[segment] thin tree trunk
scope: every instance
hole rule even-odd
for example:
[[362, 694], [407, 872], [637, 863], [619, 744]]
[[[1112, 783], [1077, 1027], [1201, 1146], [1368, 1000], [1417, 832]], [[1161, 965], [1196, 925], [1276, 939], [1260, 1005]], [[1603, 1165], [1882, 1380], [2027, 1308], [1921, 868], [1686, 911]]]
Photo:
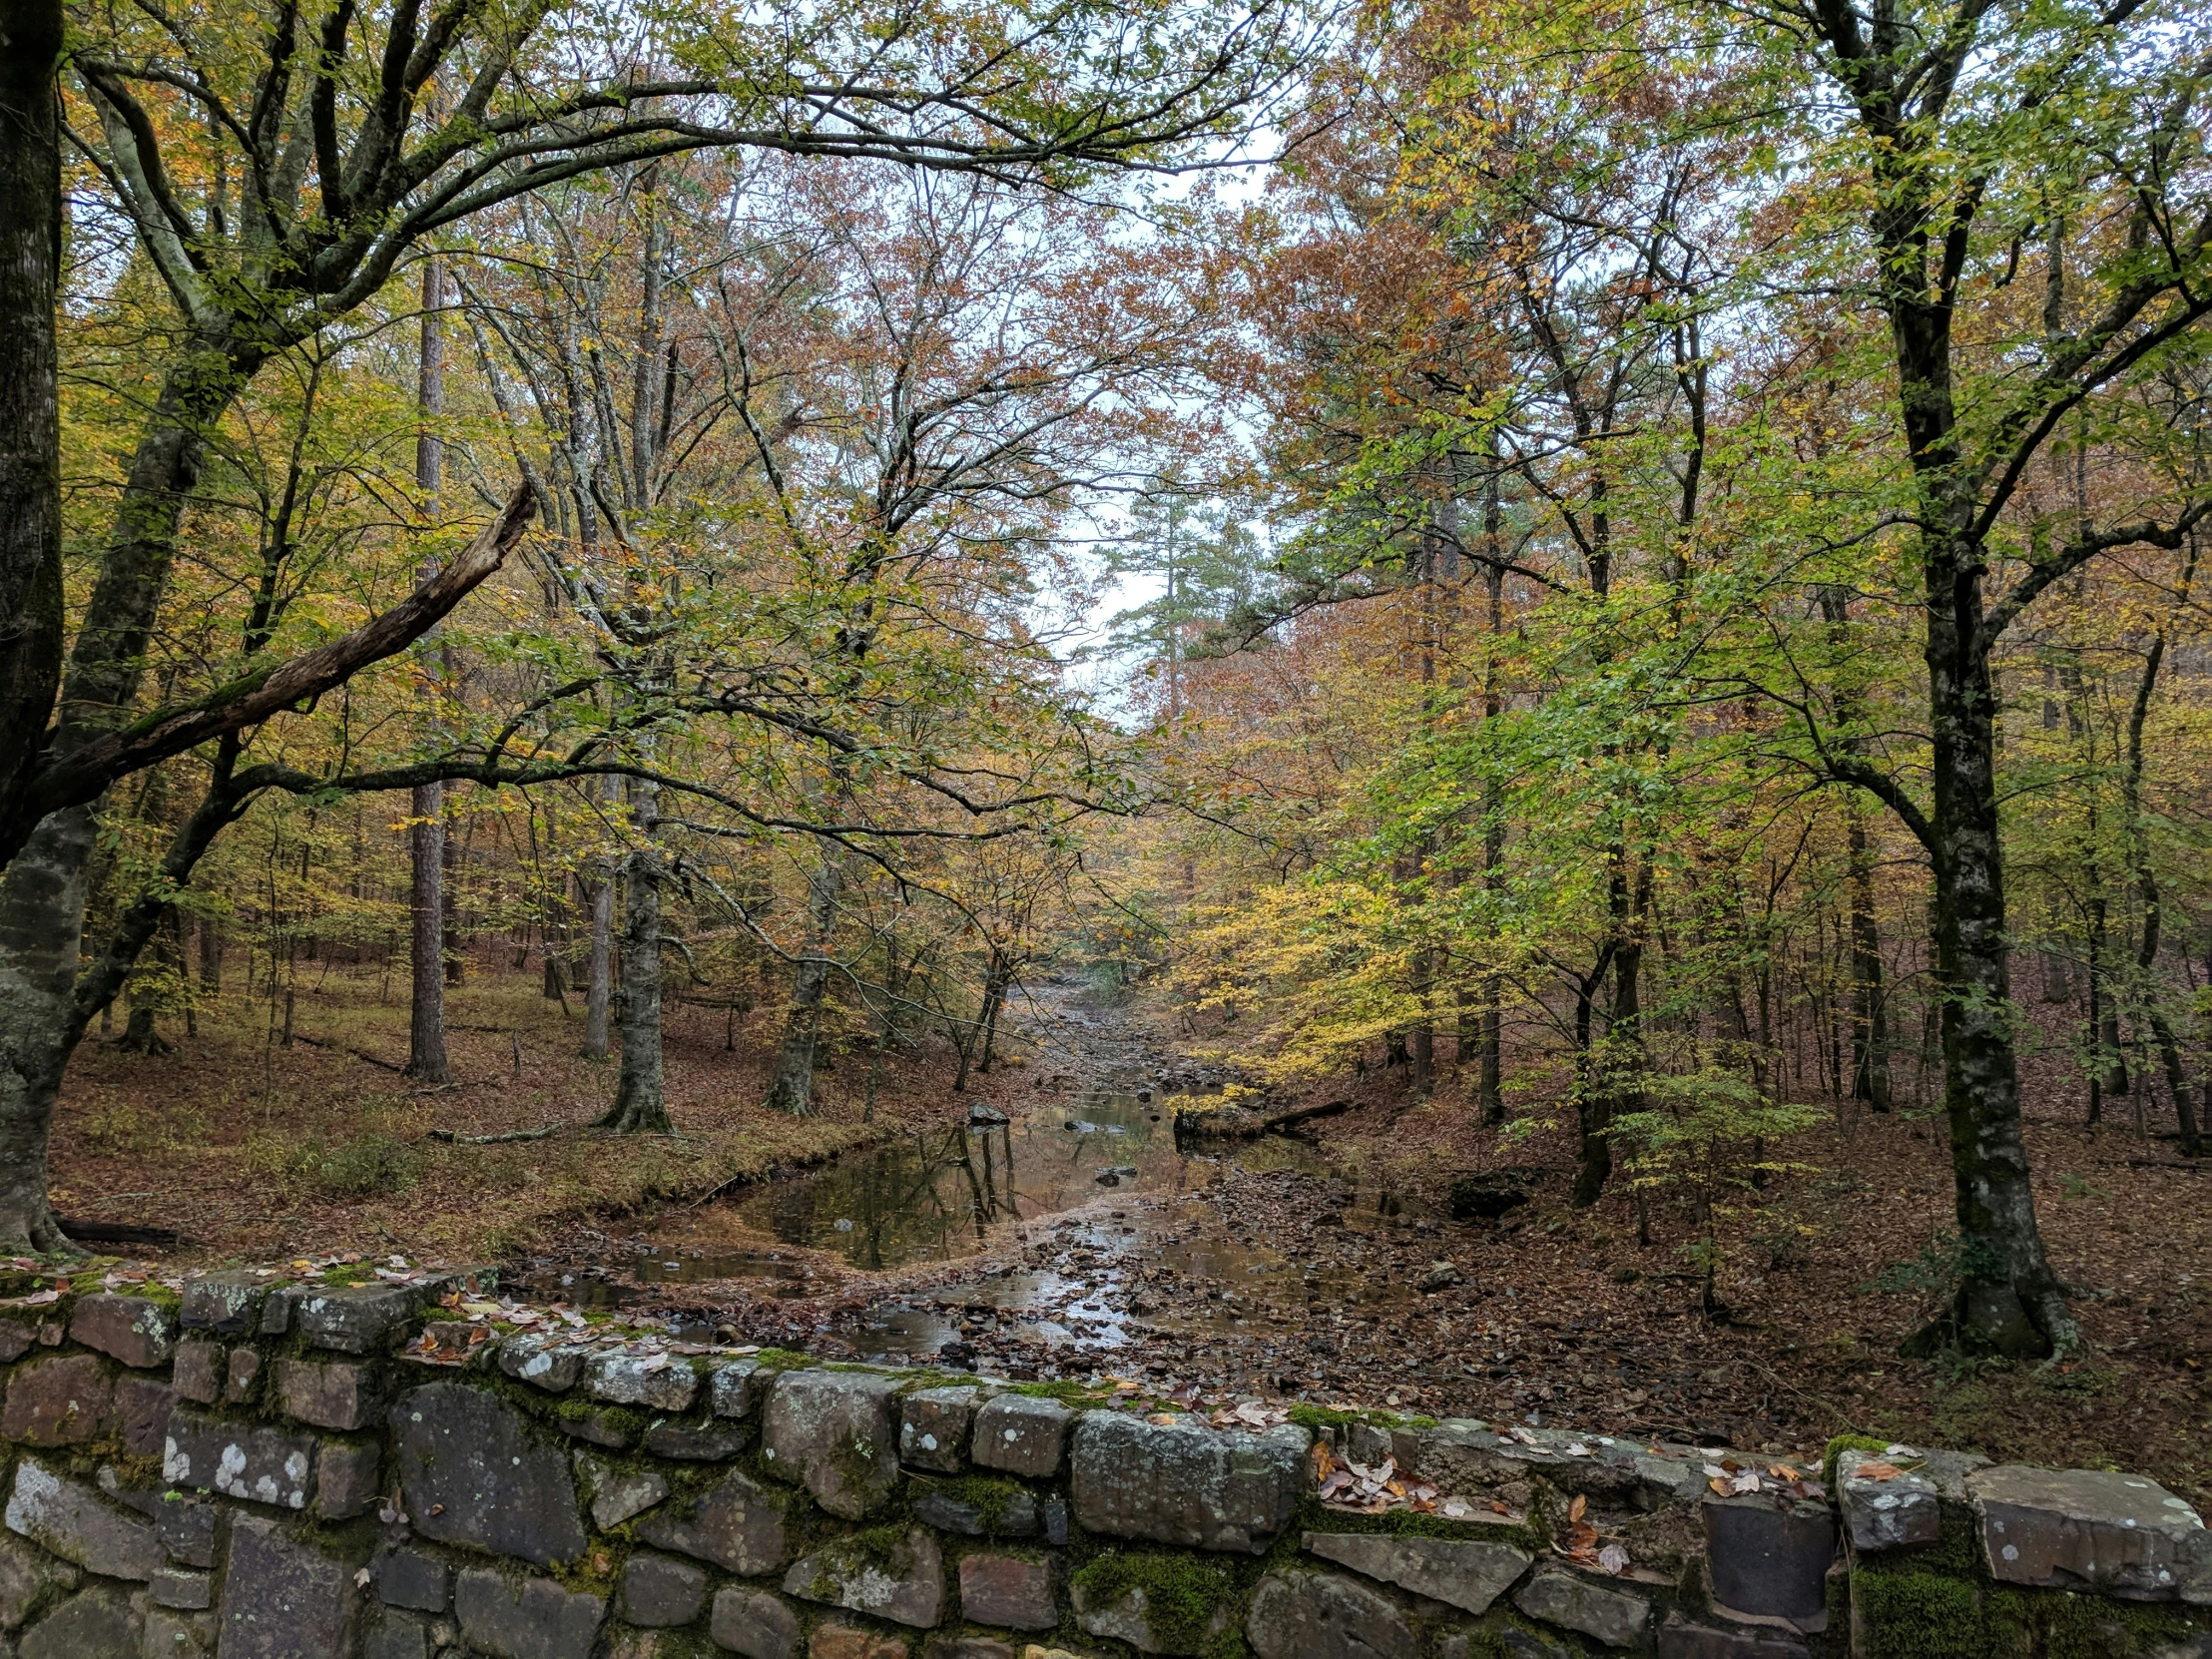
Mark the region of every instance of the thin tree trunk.
[[622, 933], [622, 988], [620, 1000], [621, 1063], [615, 1100], [597, 1126], [627, 1133], [673, 1133], [665, 1101], [662, 1019], [662, 960], [661, 855], [657, 844], [659, 785], [634, 779], [629, 787], [636, 844], [625, 862], [624, 923]]
[[606, 865], [589, 887], [590, 921], [585, 1030], [583, 1051], [587, 1058], [604, 1059], [610, 1051], [609, 1014], [611, 996], [614, 882], [611, 865]]
[[[794, 972], [792, 992], [776, 1072], [764, 1099], [765, 1106], [799, 1115], [812, 1115], [814, 1074], [825, 998], [830, 976], [830, 959], [843, 879], [842, 856], [826, 845], [809, 879], [809, 925], [804, 954]], [[967, 1067], [963, 1054], [962, 1081]]]
[[[2136, 961], [2136, 993], [2144, 1019], [2151, 1027], [2175, 1110], [2182, 1153], [2193, 1158], [2202, 1152], [2200, 1132], [2177, 1038], [2161, 1006], [2154, 974], [2162, 940], [2162, 894], [2152, 861], [2141, 802], [2144, 730], [2167, 642], [2162, 628], [2148, 651], [2130, 714], [2123, 781], [2130, 846], [2143, 923]], [[2182, 580], [2185, 595], [2194, 566], [2193, 556]]]
[[1852, 1025], [1853, 1097], [1866, 1103], [1874, 1113], [1888, 1113], [1892, 1106], [1884, 970], [1874, 884], [1874, 864], [1864, 813], [1856, 799], [1846, 803], [1851, 907], [1849, 921], [1853, 986]]
[[[444, 940], [446, 839], [444, 786], [433, 781], [413, 788], [410, 804], [411, 998], [409, 1055], [404, 1075], [432, 1086], [450, 1081], [444, 1018]], [[441, 262], [435, 258], [425, 261], [421, 282], [422, 311], [418, 373], [418, 401], [421, 424], [417, 440], [416, 481], [426, 518], [432, 512], [441, 483], [442, 447], [435, 423], [443, 408], [443, 342], [438, 313], [443, 298]], [[435, 659], [426, 638], [420, 661], [426, 666]], [[423, 577], [435, 574], [435, 561], [424, 562]]]
[[[1492, 466], [1484, 497], [1485, 590], [1488, 645], [1485, 656], [1483, 713], [1485, 724], [1497, 721], [1502, 713], [1499, 654], [1503, 632], [1503, 588], [1502, 509], [1495, 470], [1496, 444], [1494, 434], [1487, 440]], [[1484, 976], [1480, 1019], [1477, 1106], [1481, 1123], [1495, 1127], [1505, 1122], [1502, 1094], [1502, 975], [1493, 971]], [[1482, 885], [1493, 906], [1502, 899], [1504, 847], [1503, 785], [1493, 767], [1484, 782], [1482, 863]]]
[[42, 822], [0, 877], [0, 1249], [24, 1253], [79, 1253], [55, 1223], [47, 1204], [48, 1130], [73, 1041], [75, 992], [87, 877], [96, 830], [91, 807], [69, 809]]

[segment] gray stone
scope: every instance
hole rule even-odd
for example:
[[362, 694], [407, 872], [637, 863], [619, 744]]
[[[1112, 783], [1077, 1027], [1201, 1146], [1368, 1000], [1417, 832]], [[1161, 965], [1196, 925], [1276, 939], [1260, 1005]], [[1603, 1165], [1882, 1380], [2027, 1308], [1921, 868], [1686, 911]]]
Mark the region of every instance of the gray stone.
[[1306, 1532], [1302, 1547], [1314, 1555], [1479, 1616], [1532, 1565], [1531, 1555], [1504, 1543], [1364, 1534]]
[[1074, 1413], [1056, 1399], [1018, 1394], [1001, 1394], [990, 1399], [976, 1412], [971, 1437], [971, 1457], [980, 1466], [1035, 1478], [1049, 1478], [1059, 1471]]
[[36, 1341], [33, 1328], [18, 1321], [0, 1319], [0, 1363], [13, 1363], [29, 1351]]
[[371, 1578], [379, 1600], [387, 1606], [431, 1613], [445, 1612], [450, 1596], [451, 1571], [445, 1562], [416, 1549], [393, 1547], [379, 1552], [370, 1563]]
[[617, 1615], [632, 1624], [654, 1628], [674, 1627], [691, 1623], [706, 1605], [708, 1579], [705, 1570], [666, 1556], [641, 1553], [633, 1555], [626, 1564], [617, 1602]]
[[497, 1364], [504, 1374], [551, 1393], [567, 1392], [581, 1381], [585, 1362], [592, 1350], [571, 1344], [559, 1336], [538, 1334], [512, 1337], [499, 1347]]
[[1651, 1511], [1676, 1505], [1693, 1506], [1701, 1503], [1708, 1490], [1706, 1477], [1702, 1471], [1702, 1459], [1695, 1461], [1636, 1452], [1632, 1459], [1632, 1466], [1637, 1476], [1639, 1507]]
[[23, 1635], [18, 1651], [20, 1659], [141, 1659], [145, 1621], [128, 1593], [116, 1586], [94, 1585], [71, 1598]]
[[232, 1520], [229, 1559], [219, 1610], [222, 1659], [322, 1659], [342, 1652], [354, 1598], [351, 1574], [345, 1563], [287, 1538], [273, 1519], [242, 1512]]
[[90, 1354], [38, 1361], [21, 1369], [8, 1381], [5, 1408], [0, 1413], [0, 1434], [11, 1440], [42, 1446], [80, 1444], [102, 1435], [112, 1424], [113, 1384], [101, 1361]]
[[611, 1450], [628, 1450], [636, 1438], [630, 1426], [631, 1414], [619, 1407], [603, 1407], [596, 1410], [572, 1415], [566, 1414], [554, 1419], [554, 1426], [566, 1435]]
[[236, 1404], [248, 1402], [256, 1391], [264, 1367], [261, 1355], [253, 1348], [242, 1347], [232, 1350], [228, 1358], [224, 1401]]
[[1416, 1637], [1394, 1604], [1352, 1579], [1333, 1574], [1277, 1571], [1264, 1578], [1254, 1594], [1246, 1620], [1246, 1636], [1258, 1659], [1414, 1659], [1419, 1649]]
[[656, 1421], [648, 1426], [643, 1439], [643, 1449], [651, 1454], [687, 1461], [725, 1461], [739, 1454], [751, 1441], [751, 1425], [716, 1421], [702, 1424], [677, 1421]]
[[1564, 1493], [1585, 1495], [1607, 1503], [1634, 1503], [1646, 1483], [1639, 1474], [1636, 1449], [1629, 1445], [1606, 1446], [1592, 1438], [1539, 1429], [1527, 1441], [1493, 1432], [1475, 1419], [1447, 1419], [1413, 1434], [1421, 1477], [1451, 1491], [1469, 1495], [1540, 1475]]
[[315, 1513], [326, 1520], [343, 1520], [364, 1512], [379, 1498], [380, 1446], [376, 1441], [367, 1439], [345, 1441], [326, 1439], [320, 1442], [317, 1458], [317, 1494], [314, 1505]]
[[4, 1519], [7, 1528], [76, 1565], [107, 1577], [144, 1581], [163, 1563], [163, 1552], [150, 1520], [114, 1507], [91, 1488], [49, 1469], [27, 1454], [19, 1460]]
[[667, 1497], [671, 1489], [668, 1480], [656, 1471], [623, 1469], [585, 1452], [578, 1455], [577, 1468], [586, 1481], [594, 1524], [602, 1529], [613, 1528], [653, 1507]]
[[831, 1621], [817, 1626], [810, 1637], [808, 1649], [809, 1659], [910, 1659], [910, 1649], [903, 1639]]
[[803, 1480], [823, 1508], [845, 1519], [860, 1519], [886, 1502], [898, 1480], [895, 1384], [890, 1379], [866, 1374], [804, 1371], [782, 1374], [772, 1389], [766, 1412], [763, 1456], [767, 1468], [786, 1479]]
[[924, 1629], [940, 1623], [944, 1594], [942, 1553], [933, 1534], [917, 1526], [886, 1547], [878, 1540], [866, 1538], [840, 1539], [794, 1563], [784, 1578], [785, 1593]]
[[204, 1340], [186, 1340], [178, 1346], [172, 1373], [172, 1384], [183, 1399], [203, 1404], [214, 1404], [219, 1400], [224, 1383], [226, 1351], [221, 1344]]
[[1069, 1507], [1064, 1498], [1055, 1496], [1046, 1498], [1038, 1508], [1047, 1542], [1057, 1547], [1065, 1546], [1069, 1539]]
[[688, 1361], [662, 1353], [650, 1355], [598, 1352], [585, 1362], [583, 1387], [590, 1396], [615, 1404], [634, 1405], [665, 1412], [682, 1412], [689, 1407], [696, 1392], [698, 1380]]
[[78, 1586], [82, 1575], [77, 1567], [6, 1533], [0, 1533], [0, 1632], [12, 1632]]
[[1825, 1618], [1826, 1577], [1837, 1551], [1837, 1530], [1832, 1512], [1823, 1504], [1759, 1494], [1727, 1499], [1708, 1498], [1702, 1506], [1713, 1600], [1734, 1612], [1813, 1624]]
[[154, 1517], [157, 1538], [170, 1559], [188, 1565], [206, 1568], [214, 1566], [216, 1551], [216, 1529], [221, 1510], [211, 1502], [172, 1492], [157, 1508]]
[[1586, 1635], [1609, 1646], [1626, 1647], [1639, 1644], [1649, 1621], [1650, 1605], [1647, 1597], [1603, 1584], [1567, 1570], [1546, 1567], [1515, 1593], [1514, 1604], [1529, 1617]]
[[249, 1274], [220, 1273], [201, 1276], [187, 1280], [182, 1300], [181, 1325], [187, 1330], [207, 1332], [218, 1337], [243, 1337], [255, 1331], [262, 1323], [261, 1315], [269, 1292], [266, 1283]]
[[665, 1506], [638, 1523], [637, 1534], [647, 1543], [714, 1563], [734, 1573], [753, 1577], [780, 1569], [790, 1557], [782, 1501], [745, 1473], [733, 1470], [695, 1499]]
[[213, 1574], [207, 1571], [164, 1566], [155, 1570], [149, 1581], [149, 1593], [154, 1604], [168, 1608], [192, 1611], [206, 1610], [214, 1604]]
[[81, 1345], [99, 1351], [135, 1369], [154, 1369], [168, 1364], [177, 1346], [178, 1322], [176, 1314], [165, 1304], [146, 1298], [102, 1293], [81, 1297], [74, 1306], [69, 1329], [71, 1339]]
[[2212, 1536], [2192, 1506], [2146, 1476], [2087, 1470], [2044, 1470], [2016, 1464], [1976, 1470], [1966, 1482], [1980, 1527], [1991, 1576], [2002, 1582], [2212, 1604]]
[[719, 1366], [711, 1373], [709, 1390], [712, 1412], [719, 1417], [739, 1418], [749, 1415], [765, 1396], [765, 1384], [773, 1381], [773, 1375], [762, 1379], [758, 1360], [747, 1358]]
[[416, 1528], [431, 1539], [471, 1545], [548, 1566], [575, 1558], [585, 1547], [586, 1537], [567, 1458], [557, 1447], [537, 1441], [517, 1412], [489, 1392], [455, 1382], [435, 1382], [408, 1391], [392, 1408], [402, 1493]]
[[719, 1646], [749, 1659], [795, 1659], [799, 1651], [799, 1628], [796, 1614], [786, 1603], [771, 1593], [732, 1587], [719, 1592], [714, 1600], [710, 1622], [710, 1638]]
[[925, 1646], [923, 1659], [1018, 1659], [1017, 1651], [1012, 1645], [994, 1638], [967, 1636], [951, 1637], [937, 1636], [929, 1639]]
[[1030, 1537], [1039, 1531], [1038, 1505], [1032, 1492], [1007, 1482], [1005, 1491], [993, 1495], [998, 1501], [982, 1502], [972, 1495], [963, 1496], [948, 1487], [930, 1482], [917, 1482], [911, 1508], [914, 1518], [934, 1528], [975, 1537]]
[[305, 1343], [313, 1347], [354, 1355], [378, 1354], [392, 1345], [414, 1313], [413, 1293], [396, 1286], [377, 1284], [318, 1289], [298, 1295], [293, 1318]]
[[954, 1386], [926, 1389], [906, 1394], [900, 1398], [899, 1456], [907, 1466], [956, 1475], [966, 1468], [965, 1454], [969, 1430], [979, 1398], [975, 1388]]
[[532, 1577], [513, 1584], [498, 1572], [472, 1567], [457, 1576], [454, 1601], [462, 1631], [472, 1647], [497, 1659], [590, 1659], [605, 1612], [604, 1598], [586, 1593], [571, 1593], [550, 1579]]
[[[1945, 1503], [1961, 1504], [1966, 1500], [1965, 1475], [1988, 1461], [1978, 1456], [1939, 1452], [1929, 1453], [1924, 1459], [1892, 1458], [1855, 1450], [1842, 1452], [1837, 1459], [1837, 1493], [1846, 1535], [1854, 1550], [1865, 1553], [1892, 1548], [1933, 1544], [1939, 1539]], [[1918, 1463], [1884, 1479], [1871, 1479], [1860, 1472], [1870, 1464], [1898, 1465], [1909, 1462]]]
[[229, 1421], [180, 1408], [172, 1413], [165, 1441], [163, 1475], [171, 1483], [296, 1510], [305, 1507], [314, 1490], [313, 1462], [315, 1443], [311, 1436], [289, 1433], [273, 1427]]
[[1725, 1629], [1688, 1623], [1675, 1614], [1658, 1630], [1657, 1659], [1810, 1659], [1806, 1643], [1779, 1632], [1761, 1630]]
[[1203, 1548], [1261, 1553], [1291, 1520], [1302, 1493], [1306, 1430], [1287, 1426], [1262, 1433], [1220, 1433], [1195, 1423], [1153, 1424], [1133, 1415], [1102, 1410], [1083, 1413], [1072, 1440], [1071, 1481], [1076, 1521], [1090, 1531]]
[[164, 1453], [168, 1420], [179, 1396], [173, 1385], [164, 1380], [142, 1377], [126, 1377], [116, 1380], [112, 1395], [112, 1417], [121, 1434], [125, 1451], [134, 1456], [158, 1457]]
[[1232, 1597], [1219, 1598], [1205, 1627], [1196, 1631], [1179, 1628], [1156, 1629], [1149, 1593], [1142, 1585], [1131, 1585], [1107, 1599], [1100, 1599], [1078, 1578], [1073, 1585], [1072, 1599], [1076, 1623], [1090, 1635], [1129, 1644], [1141, 1653], [1196, 1657], [1211, 1650], [1234, 1621], [1236, 1608]]
[[387, 1615], [372, 1627], [365, 1638], [362, 1650], [362, 1659], [429, 1659], [432, 1652], [428, 1630], [421, 1621], [400, 1615]]
[[371, 1367], [353, 1362], [322, 1363], [279, 1358], [275, 1367], [276, 1395], [286, 1415], [322, 1428], [343, 1431], [357, 1430], [373, 1421], [381, 1402], [381, 1390]]
[[163, 1608], [149, 1604], [143, 1609], [144, 1619], [143, 1652], [147, 1659], [216, 1659], [219, 1642], [218, 1618], [215, 1613]]
[[979, 1623], [1016, 1629], [1041, 1630], [1056, 1627], [1060, 1617], [1054, 1596], [1052, 1568], [1048, 1562], [1004, 1554], [978, 1553], [963, 1556], [958, 1565], [961, 1617]]

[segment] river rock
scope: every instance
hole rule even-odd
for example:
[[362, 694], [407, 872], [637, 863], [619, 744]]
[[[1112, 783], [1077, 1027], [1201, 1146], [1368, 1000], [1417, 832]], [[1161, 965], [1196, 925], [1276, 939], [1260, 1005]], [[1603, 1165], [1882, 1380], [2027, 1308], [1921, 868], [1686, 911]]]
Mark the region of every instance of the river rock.
[[975, 1553], [963, 1557], [957, 1567], [962, 1617], [977, 1623], [1016, 1629], [1044, 1630], [1057, 1626], [1060, 1616], [1054, 1597], [1052, 1568], [1048, 1562], [1005, 1554]]
[[150, 1520], [112, 1505], [94, 1489], [47, 1467], [27, 1454], [19, 1460], [5, 1514], [6, 1527], [68, 1561], [106, 1577], [144, 1581], [163, 1563], [164, 1554]]
[[2145, 1475], [2086, 1470], [2047, 1470], [2013, 1464], [1976, 1470], [1965, 1479], [1980, 1527], [1990, 1573], [2002, 1582], [2212, 1604], [2212, 1537], [2194, 1508]]
[[1393, 1603], [1352, 1579], [1329, 1573], [1276, 1571], [1264, 1578], [1255, 1592], [1246, 1618], [1246, 1636], [1258, 1659], [1417, 1659], [1418, 1639]]
[[1514, 1604], [1529, 1617], [1586, 1635], [1609, 1646], [1624, 1647], [1640, 1644], [1649, 1620], [1650, 1604], [1645, 1596], [1599, 1583], [1568, 1570], [1546, 1567], [1515, 1593]]
[[976, 1465], [1032, 1478], [1050, 1478], [1059, 1471], [1073, 1414], [1062, 1402], [1046, 1397], [1009, 1393], [992, 1397], [975, 1413], [970, 1452]]
[[655, 1629], [690, 1624], [706, 1606], [708, 1579], [703, 1569], [667, 1556], [643, 1553], [633, 1555], [625, 1566], [617, 1606], [619, 1616], [630, 1623]]
[[474, 1568], [461, 1571], [456, 1580], [454, 1603], [461, 1629], [472, 1648], [495, 1659], [591, 1659], [605, 1611], [604, 1599], [588, 1593], [567, 1591], [550, 1579], [530, 1577], [515, 1583], [494, 1570]]
[[1201, 1548], [1262, 1553], [1293, 1517], [1301, 1493], [1307, 1432], [1290, 1425], [1260, 1433], [1219, 1432], [1190, 1421], [1156, 1425], [1130, 1414], [1101, 1410], [1084, 1413], [1076, 1426], [1070, 1463], [1075, 1520], [1089, 1531]]
[[732, 1471], [696, 1498], [662, 1507], [638, 1523], [637, 1534], [650, 1544], [714, 1563], [734, 1573], [750, 1576], [776, 1571], [790, 1558], [782, 1499], [742, 1472]]
[[896, 1387], [891, 1379], [867, 1374], [806, 1371], [782, 1374], [770, 1394], [764, 1429], [765, 1466], [786, 1479], [803, 1480], [818, 1502], [832, 1514], [848, 1520], [859, 1520], [887, 1501], [898, 1480]]
[[916, 1526], [888, 1547], [876, 1538], [842, 1538], [794, 1563], [783, 1580], [786, 1593], [871, 1615], [917, 1628], [932, 1628], [941, 1621], [943, 1602], [943, 1563], [941, 1549], [932, 1533]]
[[795, 1659], [799, 1651], [799, 1622], [793, 1609], [772, 1593], [733, 1587], [716, 1593], [710, 1620], [710, 1638], [719, 1646], [748, 1659]]
[[108, 1294], [93, 1294], [80, 1298], [73, 1309], [69, 1331], [73, 1341], [107, 1355], [134, 1369], [151, 1369], [166, 1365], [177, 1347], [178, 1317], [169, 1306], [148, 1298]]
[[1506, 1544], [1480, 1540], [1454, 1540], [1368, 1534], [1307, 1532], [1302, 1540], [1306, 1552], [1478, 1616], [1487, 1612], [1490, 1606], [1533, 1563], [1530, 1554]]
[[409, 1390], [391, 1407], [404, 1503], [419, 1532], [439, 1541], [465, 1544], [549, 1566], [575, 1558], [585, 1547], [586, 1537], [567, 1458], [557, 1447], [539, 1442], [516, 1411], [489, 1391], [453, 1382], [436, 1382]]

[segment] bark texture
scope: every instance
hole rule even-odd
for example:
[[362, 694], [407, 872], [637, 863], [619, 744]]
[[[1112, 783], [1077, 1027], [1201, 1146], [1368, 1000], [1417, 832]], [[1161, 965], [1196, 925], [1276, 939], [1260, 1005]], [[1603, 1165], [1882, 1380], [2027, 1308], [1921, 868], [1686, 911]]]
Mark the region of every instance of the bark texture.
[[662, 962], [661, 855], [655, 840], [658, 824], [658, 786], [637, 780], [631, 786], [632, 817], [638, 843], [625, 861], [625, 910], [622, 937], [622, 989], [620, 999], [621, 1064], [614, 1104], [597, 1125], [624, 1133], [673, 1133], [665, 1101], [662, 1029]]
[[840, 856], [826, 848], [809, 879], [809, 924], [805, 952], [794, 973], [793, 988], [774, 1077], [764, 1098], [764, 1106], [800, 1115], [814, 1114], [813, 1083], [838, 903], [842, 891], [843, 867]]

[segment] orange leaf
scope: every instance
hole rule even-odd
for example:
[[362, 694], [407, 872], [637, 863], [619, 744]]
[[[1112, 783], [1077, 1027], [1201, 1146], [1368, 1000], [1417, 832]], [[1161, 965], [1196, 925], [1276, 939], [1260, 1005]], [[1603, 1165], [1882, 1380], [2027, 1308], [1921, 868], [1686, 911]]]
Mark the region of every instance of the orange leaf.
[[1856, 1477], [1877, 1481], [1886, 1481], [1900, 1475], [1903, 1471], [1895, 1465], [1886, 1461], [1874, 1461], [1860, 1464], [1854, 1472]]
[[1587, 1501], [1586, 1494], [1577, 1494], [1571, 1502], [1568, 1517], [1570, 1523], [1578, 1522], [1582, 1519], [1587, 1507]]

